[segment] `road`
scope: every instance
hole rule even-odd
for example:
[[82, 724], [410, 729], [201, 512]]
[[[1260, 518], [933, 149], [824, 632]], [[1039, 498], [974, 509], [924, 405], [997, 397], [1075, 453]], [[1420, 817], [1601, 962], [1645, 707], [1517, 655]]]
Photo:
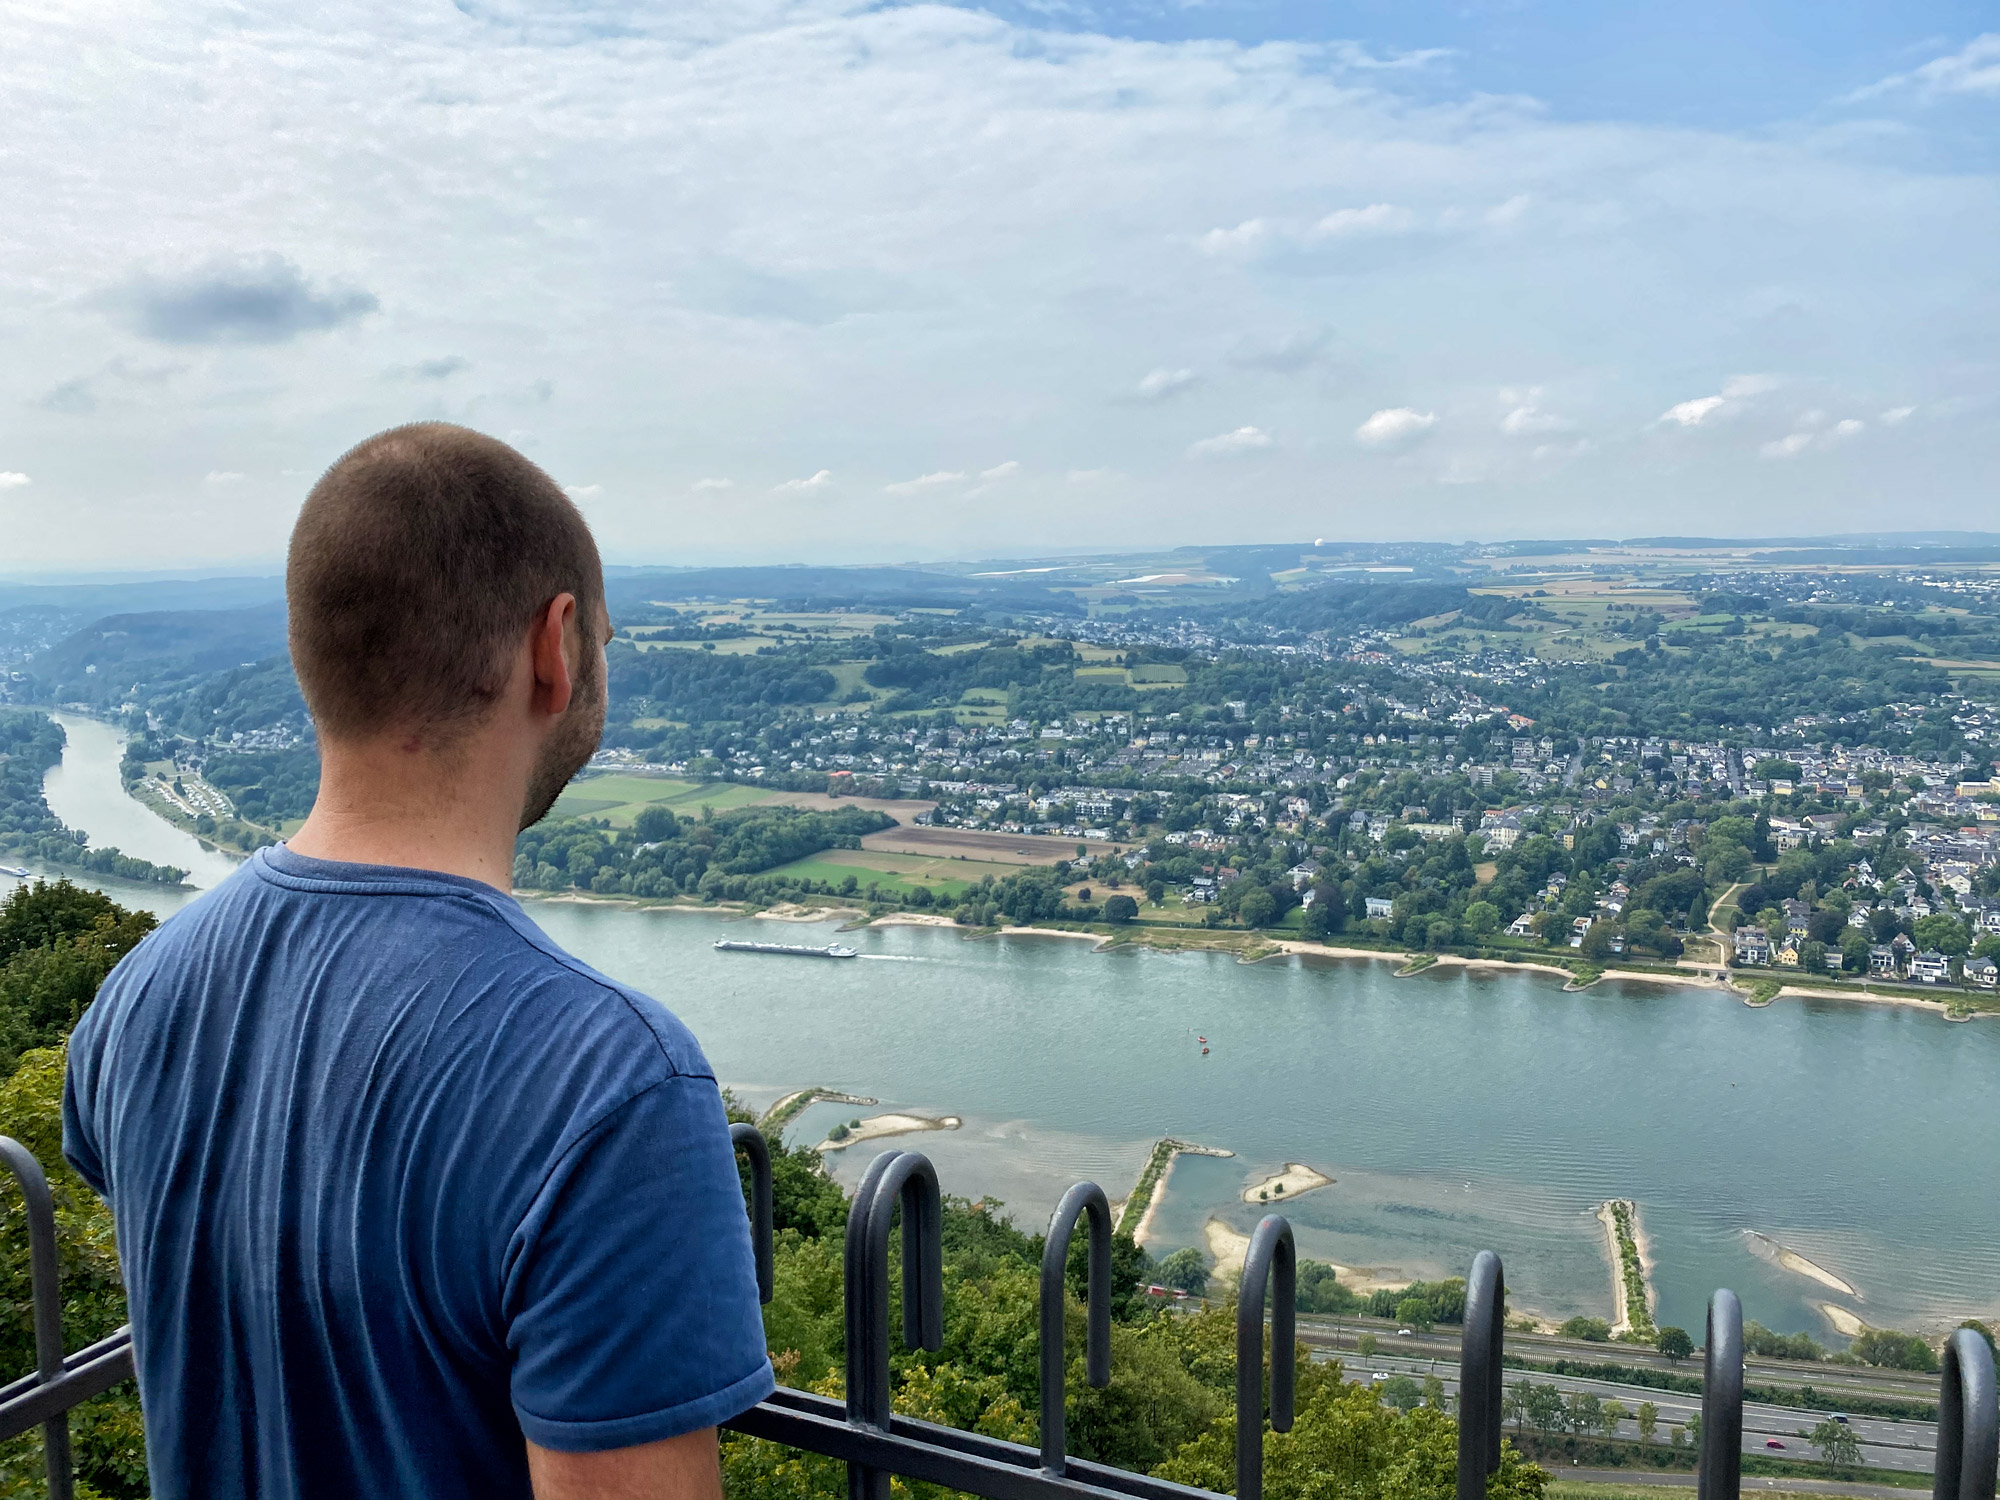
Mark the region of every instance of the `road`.
[[[1641, 1402], [1652, 1401], [1659, 1410], [1658, 1440], [1665, 1442], [1673, 1425], [1685, 1428], [1700, 1411], [1700, 1396], [1599, 1379], [1509, 1369], [1503, 1378], [1510, 1387], [1522, 1378], [1569, 1393], [1582, 1392], [1620, 1401], [1629, 1415], [1620, 1426], [1617, 1436], [1637, 1440], [1639, 1435], [1633, 1414]], [[1928, 1422], [1853, 1415], [1848, 1423], [1861, 1446], [1863, 1463], [1872, 1467], [1930, 1473], [1934, 1465], [1936, 1425]], [[1803, 1435], [1827, 1415], [1823, 1412], [1745, 1401], [1743, 1451], [1813, 1461], [1819, 1455]], [[1456, 1400], [1458, 1373], [1456, 1348], [1445, 1354], [1429, 1354], [1413, 1349], [1406, 1352], [1399, 1346], [1366, 1357], [1350, 1350], [1313, 1349], [1314, 1359], [1339, 1359], [1352, 1378], [1407, 1375], [1421, 1382], [1426, 1376], [1437, 1375], [1451, 1399]], [[1769, 1448], [1769, 1439], [1783, 1443], [1782, 1451]]]

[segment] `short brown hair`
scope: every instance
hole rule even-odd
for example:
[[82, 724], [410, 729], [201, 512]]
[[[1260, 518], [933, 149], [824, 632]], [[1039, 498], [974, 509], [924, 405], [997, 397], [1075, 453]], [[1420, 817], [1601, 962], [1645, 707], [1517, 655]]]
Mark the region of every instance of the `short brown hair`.
[[323, 733], [356, 738], [397, 729], [447, 728], [481, 716], [503, 690], [513, 657], [533, 619], [560, 593], [574, 593], [586, 640], [593, 644], [602, 592], [601, 562], [586, 521], [555, 481], [523, 455], [493, 437], [445, 423], [420, 423], [392, 429], [365, 440], [340, 458], [310, 491], [291, 535], [286, 582], [292, 662], [309, 708]]

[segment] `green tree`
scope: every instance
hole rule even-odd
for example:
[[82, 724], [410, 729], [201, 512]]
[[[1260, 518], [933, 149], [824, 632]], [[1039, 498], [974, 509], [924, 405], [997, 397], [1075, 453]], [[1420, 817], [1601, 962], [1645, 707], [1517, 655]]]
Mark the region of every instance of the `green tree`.
[[1158, 1264], [1157, 1279], [1163, 1285], [1195, 1295], [1205, 1292], [1210, 1276], [1208, 1260], [1199, 1249], [1191, 1246], [1174, 1251]]
[[1357, 1337], [1356, 1344], [1357, 1354], [1364, 1358], [1371, 1358], [1378, 1352], [1379, 1342], [1375, 1334], [1371, 1332], [1364, 1332]]
[[1888, 1330], [1869, 1329], [1851, 1341], [1848, 1352], [1863, 1363], [1880, 1367], [1933, 1373], [1939, 1368], [1937, 1354], [1924, 1339], [1917, 1335]]
[[1601, 1424], [1602, 1399], [1593, 1393], [1576, 1391], [1567, 1396], [1565, 1406], [1565, 1423], [1571, 1432], [1581, 1435], [1597, 1432]]
[[1643, 1443], [1650, 1445], [1654, 1440], [1658, 1428], [1659, 1408], [1653, 1401], [1641, 1401], [1636, 1409], [1635, 1421], [1640, 1439]]
[[1483, 900], [1470, 903], [1466, 908], [1463, 919], [1467, 932], [1476, 938], [1487, 938], [1501, 926], [1501, 912], [1491, 903]]
[[1600, 1430], [1607, 1440], [1613, 1440], [1618, 1437], [1619, 1429], [1627, 1414], [1622, 1402], [1614, 1398], [1603, 1400], [1598, 1413]]
[[1914, 925], [1911, 936], [1920, 949], [1931, 949], [1950, 956], [1962, 957], [1970, 950], [1971, 940], [1964, 923], [1950, 914], [1941, 912], [1919, 919]]
[[1422, 1399], [1422, 1389], [1416, 1380], [1406, 1374], [1396, 1374], [1379, 1386], [1381, 1399], [1387, 1404], [1402, 1411], [1408, 1411], [1419, 1405]]
[[1818, 1449], [1822, 1459], [1831, 1469], [1843, 1472], [1854, 1469], [1860, 1462], [1860, 1448], [1858, 1440], [1848, 1424], [1835, 1421], [1829, 1418], [1818, 1423], [1809, 1433], [1809, 1441]]
[[1608, 1342], [1611, 1331], [1610, 1324], [1604, 1319], [1578, 1315], [1567, 1320], [1558, 1328], [1558, 1333], [1562, 1336], [1595, 1342]]
[[1432, 1324], [1430, 1304], [1418, 1297], [1406, 1297], [1397, 1304], [1395, 1314], [1397, 1321], [1420, 1332], [1428, 1332]]
[[1671, 1361], [1676, 1363], [1692, 1354], [1694, 1346], [1686, 1330], [1678, 1327], [1664, 1326], [1658, 1329], [1655, 1340], [1656, 1349]]
[[1104, 904], [1104, 914], [1107, 921], [1118, 924], [1128, 923], [1137, 918], [1139, 909], [1137, 902], [1129, 895], [1118, 894], [1108, 897]]
[[1246, 926], [1255, 928], [1267, 925], [1276, 914], [1276, 902], [1269, 892], [1260, 888], [1247, 892], [1238, 904], [1238, 915]]
[[1529, 1424], [1544, 1434], [1560, 1431], [1566, 1419], [1566, 1410], [1561, 1391], [1556, 1386], [1545, 1384], [1533, 1384], [1527, 1394], [1526, 1413]]

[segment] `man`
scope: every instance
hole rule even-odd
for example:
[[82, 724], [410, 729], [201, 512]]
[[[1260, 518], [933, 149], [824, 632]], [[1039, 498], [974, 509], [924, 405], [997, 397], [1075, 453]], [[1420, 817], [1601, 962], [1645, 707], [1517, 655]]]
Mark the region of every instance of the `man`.
[[693, 1037], [658, 1004], [591, 970], [550, 943], [508, 895], [516, 832], [538, 820], [596, 747], [604, 720], [607, 618], [598, 555], [584, 520], [549, 477], [502, 443], [457, 427], [429, 423], [382, 433], [341, 458], [309, 494], [292, 536], [287, 575], [291, 656], [320, 739], [321, 791], [303, 827], [166, 923], [120, 964], [72, 1036], [65, 1101], [65, 1155], [113, 1207], [132, 1316], [153, 1493], [162, 1498], [714, 1497], [720, 1492], [714, 1427], [772, 1391], [739, 1181], [717, 1082]]

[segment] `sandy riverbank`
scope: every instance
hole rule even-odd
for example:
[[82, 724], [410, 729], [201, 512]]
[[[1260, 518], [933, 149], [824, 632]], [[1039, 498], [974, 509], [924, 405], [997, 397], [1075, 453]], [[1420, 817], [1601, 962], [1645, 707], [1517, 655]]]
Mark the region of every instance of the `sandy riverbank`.
[[[1206, 1247], [1215, 1263], [1213, 1274], [1220, 1279], [1239, 1273], [1252, 1239], [1218, 1218], [1211, 1218], [1203, 1225]], [[1377, 1290], [1398, 1290], [1410, 1284], [1410, 1278], [1381, 1274], [1372, 1269], [1351, 1267], [1328, 1262], [1320, 1262], [1333, 1265], [1339, 1284], [1364, 1297]]]
[[867, 925], [879, 927], [903, 925], [941, 927], [954, 927], [958, 925], [952, 917], [930, 913], [894, 912], [875, 919]]
[[1857, 1301], [1865, 1300], [1856, 1288], [1839, 1276], [1770, 1237], [1754, 1230], [1744, 1230], [1745, 1235], [1754, 1251], [1764, 1258], [1774, 1261], [1784, 1269], [1817, 1282], [1831, 1290]]
[[1850, 1310], [1828, 1302], [1816, 1302], [1810, 1304], [1826, 1318], [1838, 1334], [1851, 1338], [1859, 1336], [1868, 1330], [1866, 1323]]
[[[1004, 926], [992, 935], [1010, 937], [1029, 936], [1057, 938], [1086, 941], [1101, 949], [1109, 940], [1104, 936], [1097, 933], [1029, 926]], [[950, 925], [949, 919], [941, 919]]]
[[1304, 1164], [1285, 1163], [1283, 1170], [1245, 1188], [1242, 1196], [1245, 1203], [1278, 1203], [1292, 1199], [1314, 1190], [1332, 1185], [1333, 1179]]
[[864, 1142], [907, 1133], [959, 1129], [962, 1123], [960, 1117], [949, 1115], [934, 1118], [902, 1113], [889, 1113], [865, 1118], [841, 1140], [824, 1140], [814, 1148], [825, 1155]]
[[866, 914], [859, 908], [835, 906], [807, 906], [788, 903], [783, 903], [754, 913], [754, 918], [759, 920], [800, 923], [815, 923], [838, 919], [849, 919]]

